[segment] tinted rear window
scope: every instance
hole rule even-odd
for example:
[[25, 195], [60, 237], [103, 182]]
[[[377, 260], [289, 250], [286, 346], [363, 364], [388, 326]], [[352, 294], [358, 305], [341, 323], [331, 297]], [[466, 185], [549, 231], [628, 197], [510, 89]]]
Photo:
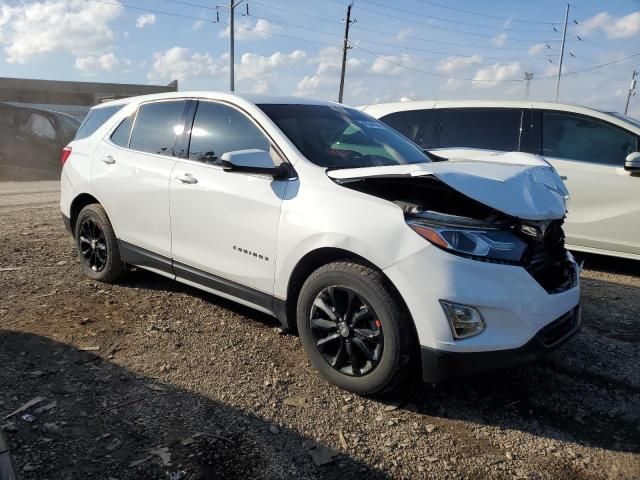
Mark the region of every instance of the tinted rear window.
[[186, 105], [186, 100], [166, 101], [145, 104], [140, 106], [130, 140], [130, 148], [139, 151], [169, 156], [173, 155], [173, 148], [177, 134], [182, 136], [183, 128], [182, 115]]
[[95, 108], [89, 111], [89, 112], [76, 133], [75, 140], [80, 140], [89, 137], [109, 119], [114, 114], [124, 106], [122, 105], [115, 106]]
[[517, 151], [519, 147], [520, 130], [522, 113], [520, 109], [443, 109], [438, 146], [442, 148], [464, 147], [503, 151]]

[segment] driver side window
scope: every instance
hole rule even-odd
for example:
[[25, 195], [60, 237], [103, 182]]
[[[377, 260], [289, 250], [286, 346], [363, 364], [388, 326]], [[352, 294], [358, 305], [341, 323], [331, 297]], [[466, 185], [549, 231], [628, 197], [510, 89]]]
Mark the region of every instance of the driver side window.
[[217, 165], [224, 153], [233, 151], [249, 149], [258, 149], [270, 152], [270, 141], [258, 128], [253, 122], [242, 113], [234, 108], [222, 104], [205, 101], [199, 101], [192, 129], [189, 150], [189, 159]]

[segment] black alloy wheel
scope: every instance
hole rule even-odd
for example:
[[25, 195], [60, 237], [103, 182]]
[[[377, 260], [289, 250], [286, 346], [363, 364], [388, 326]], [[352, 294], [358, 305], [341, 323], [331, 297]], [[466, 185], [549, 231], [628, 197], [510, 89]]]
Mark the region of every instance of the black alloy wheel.
[[330, 286], [320, 291], [316, 297], [311, 308], [309, 319], [313, 340], [316, 348], [330, 367], [345, 375], [359, 377], [371, 373], [378, 365], [382, 357], [384, 345], [384, 337], [382, 329], [382, 324], [376, 313], [369, 303], [353, 290], [344, 286]]
[[108, 253], [108, 248], [104, 232], [98, 223], [88, 217], [80, 224], [80, 234], [78, 241], [80, 250], [86, 264], [94, 272], [101, 272], [105, 267], [107, 263]]

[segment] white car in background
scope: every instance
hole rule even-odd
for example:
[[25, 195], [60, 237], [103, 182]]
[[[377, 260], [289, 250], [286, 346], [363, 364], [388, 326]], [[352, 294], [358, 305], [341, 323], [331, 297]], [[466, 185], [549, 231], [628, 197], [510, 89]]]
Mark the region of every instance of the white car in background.
[[580, 328], [578, 266], [564, 246], [565, 189], [561, 180], [549, 166], [434, 162], [416, 145], [381, 122], [357, 110], [338, 104], [297, 98], [184, 92], [116, 101], [92, 108], [76, 139], [64, 150], [61, 195], [62, 215], [75, 240], [79, 259], [86, 275], [97, 281], [116, 282], [130, 266], [137, 266], [236, 301], [277, 317], [285, 327], [297, 328], [309, 360], [329, 381], [361, 395], [391, 390], [411, 372], [421, 369], [424, 380], [433, 381], [524, 363], [560, 344]]
[[[439, 156], [452, 160], [510, 161], [537, 164], [549, 162], [564, 179], [571, 196], [565, 226], [568, 248], [578, 251], [602, 254], [640, 260], [640, 144], [640, 122], [620, 114], [603, 112], [578, 106], [556, 103], [515, 101], [409, 101], [367, 106], [361, 109], [396, 129], [422, 147]], [[534, 155], [496, 156], [496, 152], [512, 152], [527, 152]]]

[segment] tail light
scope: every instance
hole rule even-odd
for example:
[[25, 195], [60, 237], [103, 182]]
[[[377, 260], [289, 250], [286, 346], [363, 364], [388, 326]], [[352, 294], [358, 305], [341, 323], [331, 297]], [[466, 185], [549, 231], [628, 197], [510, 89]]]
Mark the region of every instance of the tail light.
[[64, 165], [71, 154], [72, 152], [72, 148], [68, 146], [66, 147], [64, 147], [61, 153], [61, 165], [64, 166]]

